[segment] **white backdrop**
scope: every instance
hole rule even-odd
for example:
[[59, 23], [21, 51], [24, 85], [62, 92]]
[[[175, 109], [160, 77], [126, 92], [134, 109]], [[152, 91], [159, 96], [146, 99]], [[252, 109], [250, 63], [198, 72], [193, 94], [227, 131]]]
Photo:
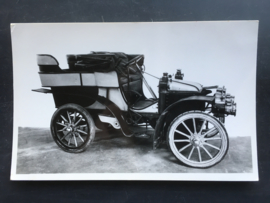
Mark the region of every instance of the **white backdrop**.
[[[51, 117], [55, 110], [53, 98], [51, 94], [32, 93], [31, 89], [36, 89], [41, 87], [36, 59], [36, 54], [50, 54], [57, 58], [61, 68], [67, 68], [66, 54], [84, 54], [94, 51], [124, 52], [128, 54], [145, 54], [145, 71], [161, 78], [163, 72], [174, 73], [179, 67], [185, 74], [184, 80], [198, 82], [205, 86], [216, 85], [227, 87], [227, 92], [236, 96], [237, 108], [237, 117], [229, 116], [226, 120], [226, 127], [230, 136], [256, 136], [255, 92], [258, 21], [225, 21], [223, 22], [186, 22], [152, 23], [84, 23], [74, 24], [70, 23], [62, 24], [15, 24], [11, 25], [13, 57], [14, 83], [14, 125], [25, 127], [49, 127]], [[145, 75], [147, 80], [157, 95], [158, 80]]]

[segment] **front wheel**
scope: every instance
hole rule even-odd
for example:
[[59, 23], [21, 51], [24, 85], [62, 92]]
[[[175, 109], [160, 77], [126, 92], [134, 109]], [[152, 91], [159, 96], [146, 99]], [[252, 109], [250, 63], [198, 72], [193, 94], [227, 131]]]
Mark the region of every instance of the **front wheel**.
[[95, 125], [93, 120], [90, 114], [82, 107], [76, 104], [66, 104], [57, 109], [52, 117], [51, 122], [51, 133], [54, 140], [58, 146], [66, 152], [77, 153], [84, 151], [88, 146], [94, 139], [95, 135]]
[[178, 160], [189, 166], [200, 168], [207, 168], [213, 166], [218, 163], [223, 159], [227, 152], [228, 148], [228, 136], [223, 124], [214, 117], [202, 112], [187, 112], [178, 116], [173, 120], [168, 129], [167, 138], [168, 143], [172, 152]]

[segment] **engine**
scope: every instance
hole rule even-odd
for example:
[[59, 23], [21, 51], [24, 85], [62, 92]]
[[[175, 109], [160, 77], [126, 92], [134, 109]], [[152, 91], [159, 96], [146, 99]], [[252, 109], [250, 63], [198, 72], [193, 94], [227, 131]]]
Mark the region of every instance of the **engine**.
[[[203, 88], [201, 84], [193, 82], [191, 82], [183, 80], [184, 73], [183, 75], [181, 71], [182, 70], [177, 70], [176, 74], [172, 76], [173, 75], [168, 75], [168, 73], [163, 73], [163, 77], [161, 79], [160, 77], [159, 86], [159, 113], [162, 113], [164, 109], [165, 109], [172, 104], [182, 99], [193, 96], [200, 95], [204, 95]], [[193, 102], [189, 102], [188, 106], [182, 106], [183, 109], [190, 110], [194, 110], [203, 109], [204, 107], [204, 103], [195, 101], [191, 101]]]
[[[212, 107], [212, 113], [217, 117], [224, 117], [224, 115], [236, 115], [236, 104], [234, 101], [235, 97], [230, 95], [231, 94], [226, 94], [226, 90], [225, 87], [212, 86], [210, 87], [203, 87], [200, 83], [191, 82], [183, 80], [184, 75], [179, 68], [174, 76], [168, 75], [168, 73], [164, 73], [162, 78], [160, 79], [159, 86], [159, 111], [160, 113], [166, 108], [173, 103], [181, 99], [193, 96], [208, 96], [213, 98]], [[204, 103], [198, 100], [197, 104], [195, 101], [189, 102], [191, 106], [187, 106], [188, 110], [192, 110], [192, 108], [197, 109], [204, 109]], [[216, 87], [216, 91], [214, 95], [209, 95], [212, 91], [208, 89], [215, 89]], [[203, 104], [203, 106], [200, 105]]]
[[167, 87], [168, 91], [174, 91], [191, 92], [201, 92], [203, 87], [201, 84], [193, 82], [183, 80], [184, 75], [179, 68], [174, 76], [168, 75], [168, 73], [164, 73], [163, 78], [162, 76], [162, 81], [167, 83]]
[[236, 115], [236, 104], [234, 101], [235, 97], [229, 94], [226, 94], [226, 90], [225, 87], [218, 87], [215, 94], [215, 99], [213, 107], [213, 112], [216, 114], [221, 114]]

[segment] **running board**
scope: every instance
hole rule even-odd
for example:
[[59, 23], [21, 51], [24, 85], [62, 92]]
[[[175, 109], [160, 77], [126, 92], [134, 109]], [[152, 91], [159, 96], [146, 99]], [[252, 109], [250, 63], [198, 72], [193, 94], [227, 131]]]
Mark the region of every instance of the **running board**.
[[39, 88], [41, 89], [32, 89], [32, 91], [42, 93], [48, 94], [46, 93], [52, 93], [52, 90], [43, 88]]

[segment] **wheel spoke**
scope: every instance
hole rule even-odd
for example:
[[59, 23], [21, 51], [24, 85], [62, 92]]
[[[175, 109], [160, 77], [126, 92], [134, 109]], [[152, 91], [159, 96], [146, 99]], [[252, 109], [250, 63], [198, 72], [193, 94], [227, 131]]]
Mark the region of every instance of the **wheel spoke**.
[[180, 131], [176, 130], [174, 131], [182, 135], [188, 137], [186, 138], [190, 138], [190, 135], [188, 135]]
[[61, 132], [67, 129], [67, 126], [66, 126], [60, 130], [56, 131], [58, 132]]
[[61, 138], [61, 140], [65, 139], [71, 132], [68, 133]]
[[210, 133], [211, 133], [217, 128], [214, 127], [212, 128], [204, 134], [202, 136], [204, 137]]
[[202, 145], [203, 146], [201, 146], [204, 150], [209, 156], [212, 160], [213, 157], [207, 149]]
[[70, 145], [71, 139], [73, 137], [70, 137], [68, 143], [68, 147]]
[[71, 119], [68, 111], [67, 112], [69, 123], [71, 123]]
[[215, 137], [211, 138], [206, 138], [203, 140], [221, 140], [223, 138], [219, 137]]
[[79, 129], [76, 130], [79, 132], [87, 135], [88, 133]]
[[74, 123], [76, 119], [76, 116], [77, 112], [75, 111], [74, 110], [73, 121]]
[[203, 129], [204, 124], [205, 126], [206, 120], [204, 120], [200, 130], [198, 134], [202, 134], [201, 133]]
[[74, 124], [74, 126], [78, 126], [76, 125], [81, 121], [83, 117], [79, 117], [81, 118]]
[[76, 148], [77, 146], [77, 142], [75, 134], [73, 134], [74, 141], [75, 143]]
[[193, 146], [189, 154], [188, 159], [190, 159], [195, 148], [194, 146]]
[[64, 124], [59, 122], [55, 122], [58, 124], [63, 126], [67, 126]]
[[87, 127], [87, 124], [83, 124], [85, 125], [81, 125], [75, 126], [78, 128], [83, 127]]
[[203, 144], [207, 145], [220, 151], [220, 148], [217, 147], [211, 144], [204, 142]]
[[189, 132], [191, 136], [193, 134], [185, 123], [184, 120], [182, 123]]
[[190, 146], [192, 145], [190, 144], [189, 144], [185, 146], [180, 149], [179, 152], [180, 152], [184, 150]]
[[76, 133], [78, 136], [82, 141], [83, 143], [84, 141], [84, 140], [77, 131]]
[[193, 120], [194, 131], [195, 135], [197, 133], [196, 128], [195, 118], [191, 119]]
[[199, 162], [203, 161], [202, 160], [201, 156], [200, 149], [201, 148], [197, 147], [199, 159]]
[[174, 140], [174, 142], [190, 142], [190, 140], [188, 139], [184, 139], [180, 140]]
[[64, 116], [62, 115], [60, 115], [65, 122], [68, 122]]

